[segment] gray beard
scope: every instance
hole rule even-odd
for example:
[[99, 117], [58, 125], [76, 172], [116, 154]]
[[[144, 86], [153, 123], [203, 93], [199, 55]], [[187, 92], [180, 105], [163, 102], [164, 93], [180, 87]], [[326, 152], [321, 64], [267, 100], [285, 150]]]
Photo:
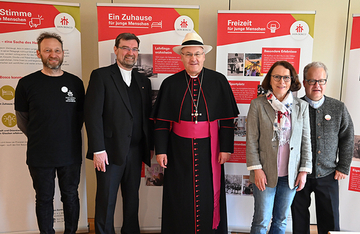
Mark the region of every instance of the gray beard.
[[60, 68], [63, 62], [64, 61], [59, 61], [59, 64], [55, 66], [53, 66], [49, 63], [48, 62], [47, 60], [46, 63], [43, 63], [45, 66], [51, 69], [54, 69], [55, 70]]

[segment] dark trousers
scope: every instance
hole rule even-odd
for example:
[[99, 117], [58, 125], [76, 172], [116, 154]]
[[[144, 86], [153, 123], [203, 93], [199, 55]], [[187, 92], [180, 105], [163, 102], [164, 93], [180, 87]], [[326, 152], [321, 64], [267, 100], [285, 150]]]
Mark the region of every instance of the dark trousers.
[[334, 179], [335, 172], [327, 176], [318, 179], [310, 178], [307, 179], [304, 189], [296, 193], [292, 206], [291, 205], [293, 224], [293, 234], [310, 234], [310, 217], [309, 208], [311, 201], [310, 195], [313, 191], [315, 195], [316, 212], [317, 222], [318, 234], [326, 234], [330, 231], [340, 231], [339, 222], [339, 190], [338, 181]]
[[81, 164], [73, 164], [68, 166], [58, 167], [38, 167], [28, 166], [33, 182], [33, 186], [36, 193], [36, 211], [38, 226], [41, 234], [54, 234], [55, 232], [53, 227], [54, 219], [54, 211], [53, 202], [55, 190], [55, 178], [57, 174], [61, 196], [61, 200], [63, 204], [63, 209], [65, 225], [65, 234], [75, 234], [78, 227], [78, 224], [80, 208], [78, 192], [78, 187], [80, 180], [80, 176]]
[[101, 172], [96, 170], [97, 183], [97, 187], [95, 211], [95, 232], [98, 234], [115, 234], [114, 223], [114, 214], [119, 186], [121, 183], [121, 187], [123, 206], [123, 224], [121, 230], [121, 234], [139, 234], [140, 232], [138, 216], [139, 202], [139, 196], [138, 192], [140, 184], [141, 174], [142, 160], [140, 147], [131, 147], [130, 152], [127, 156], [126, 161], [123, 165], [119, 166], [114, 164], [110, 164], [106, 166], [106, 172]]

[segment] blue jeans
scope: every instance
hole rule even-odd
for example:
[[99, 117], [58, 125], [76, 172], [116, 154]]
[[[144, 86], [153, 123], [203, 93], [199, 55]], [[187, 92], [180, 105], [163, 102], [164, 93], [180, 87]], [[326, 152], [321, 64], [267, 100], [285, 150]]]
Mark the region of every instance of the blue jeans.
[[57, 174], [63, 206], [63, 210], [65, 223], [65, 234], [75, 234], [78, 227], [80, 205], [79, 204], [78, 187], [80, 180], [80, 176], [81, 164], [76, 163], [71, 165], [60, 167], [38, 167], [28, 166], [33, 182], [33, 186], [36, 193], [36, 213], [39, 229], [41, 234], [54, 234], [55, 232], [53, 227], [54, 219], [54, 212], [53, 203], [55, 188], [55, 178]]
[[253, 192], [255, 205], [254, 206], [254, 212], [252, 224], [251, 229], [251, 234], [266, 234], [267, 228], [269, 223], [272, 217], [272, 221], [270, 229], [269, 234], [284, 234], [286, 229], [287, 221], [287, 217], [294, 197], [296, 193], [296, 188], [290, 190], [288, 183], [288, 177], [286, 176], [284, 177], [279, 177], [277, 185], [273, 188], [267, 187], [264, 191], [260, 191], [254, 184], [254, 190]]

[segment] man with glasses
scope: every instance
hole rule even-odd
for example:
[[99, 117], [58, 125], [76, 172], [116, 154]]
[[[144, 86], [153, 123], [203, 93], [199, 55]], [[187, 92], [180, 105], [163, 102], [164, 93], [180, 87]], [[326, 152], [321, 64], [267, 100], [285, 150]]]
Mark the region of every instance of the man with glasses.
[[313, 172], [307, 176], [307, 181], [303, 190], [297, 192], [292, 205], [293, 234], [303, 234], [310, 233], [309, 227], [310, 221], [309, 207], [311, 202], [310, 193], [315, 192], [315, 198], [318, 234], [326, 234], [330, 231], [339, 231], [339, 190], [338, 181], [347, 177], [352, 159], [354, 143], [354, 127], [350, 116], [344, 103], [324, 95], [325, 90], [328, 77], [328, 71], [325, 65], [320, 62], [313, 62], [304, 67], [304, 79], [303, 84], [305, 88], [306, 95], [303, 99], [307, 101], [310, 105], [309, 109], [313, 160]]
[[174, 52], [181, 55], [181, 60], [184, 65], [185, 69], [165, 79], [161, 85], [151, 117], [156, 121], [155, 128], [155, 147], [158, 163], [165, 168], [163, 195], [162, 226], [162, 234], [220, 233], [227, 234], [227, 228], [223, 166], [233, 152], [234, 138], [234, 120], [238, 115], [238, 111], [232, 91], [228, 82], [224, 75], [212, 70], [204, 68], [205, 54], [209, 52], [213, 47], [204, 44], [202, 39], [196, 32], [186, 34], [181, 46], [173, 47]]
[[138, 57], [140, 39], [135, 35], [130, 33], [120, 33], [115, 40], [114, 52], [116, 56], [116, 64], [94, 70], [91, 75], [85, 99], [85, 121], [88, 137], [88, 149], [87, 158], [92, 159], [96, 170], [97, 184], [95, 215], [95, 232], [103, 234], [114, 234], [114, 213], [118, 189], [121, 183], [123, 206], [123, 224], [121, 234], [140, 234], [138, 215], [139, 199], [138, 190], [140, 185], [142, 161], [149, 165], [153, 147], [152, 138], [152, 122], [149, 118], [151, 110], [151, 81], [133, 68]]

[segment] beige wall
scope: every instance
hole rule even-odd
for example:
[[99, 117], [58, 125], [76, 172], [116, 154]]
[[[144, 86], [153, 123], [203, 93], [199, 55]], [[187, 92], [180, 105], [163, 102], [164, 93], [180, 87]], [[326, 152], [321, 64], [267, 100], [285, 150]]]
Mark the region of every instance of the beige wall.
[[[325, 62], [329, 69], [329, 82], [327, 86], [326, 94], [335, 98], [340, 98], [340, 91], [343, 81], [342, 77], [347, 68], [345, 62], [345, 71], [343, 68], [344, 52], [348, 51], [349, 47], [345, 47], [345, 42], [349, 42], [350, 34], [346, 38], [347, 27], [347, 20], [350, 19], [348, 28], [351, 29], [351, 14], [360, 14], [360, 1], [356, 0], [259, 0], [255, 1], [241, 0], [184, 0], [180, 1], [174, 0], [117, 0], [111, 1], [97, 0], [63, 0], [60, 2], [79, 2], [81, 7], [82, 63], [82, 71], [85, 87], [87, 87], [91, 71], [98, 67], [97, 30], [97, 24], [96, 3], [125, 3], [140, 4], [144, 3], [174, 5], [200, 5], [200, 14], [199, 31], [205, 42], [215, 47], [216, 46], [217, 26], [217, 10], [281, 10], [304, 11], [316, 11], [315, 24], [315, 30], [313, 54], [313, 60]], [[86, 160], [88, 205], [88, 217], [94, 217], [94, 206], [96, 182], [92, 162]], [[215, 69], [215, 62], [216, 50], [214, 50], [207, 55], [206, 59], [205, 66], [209, 68]]]

